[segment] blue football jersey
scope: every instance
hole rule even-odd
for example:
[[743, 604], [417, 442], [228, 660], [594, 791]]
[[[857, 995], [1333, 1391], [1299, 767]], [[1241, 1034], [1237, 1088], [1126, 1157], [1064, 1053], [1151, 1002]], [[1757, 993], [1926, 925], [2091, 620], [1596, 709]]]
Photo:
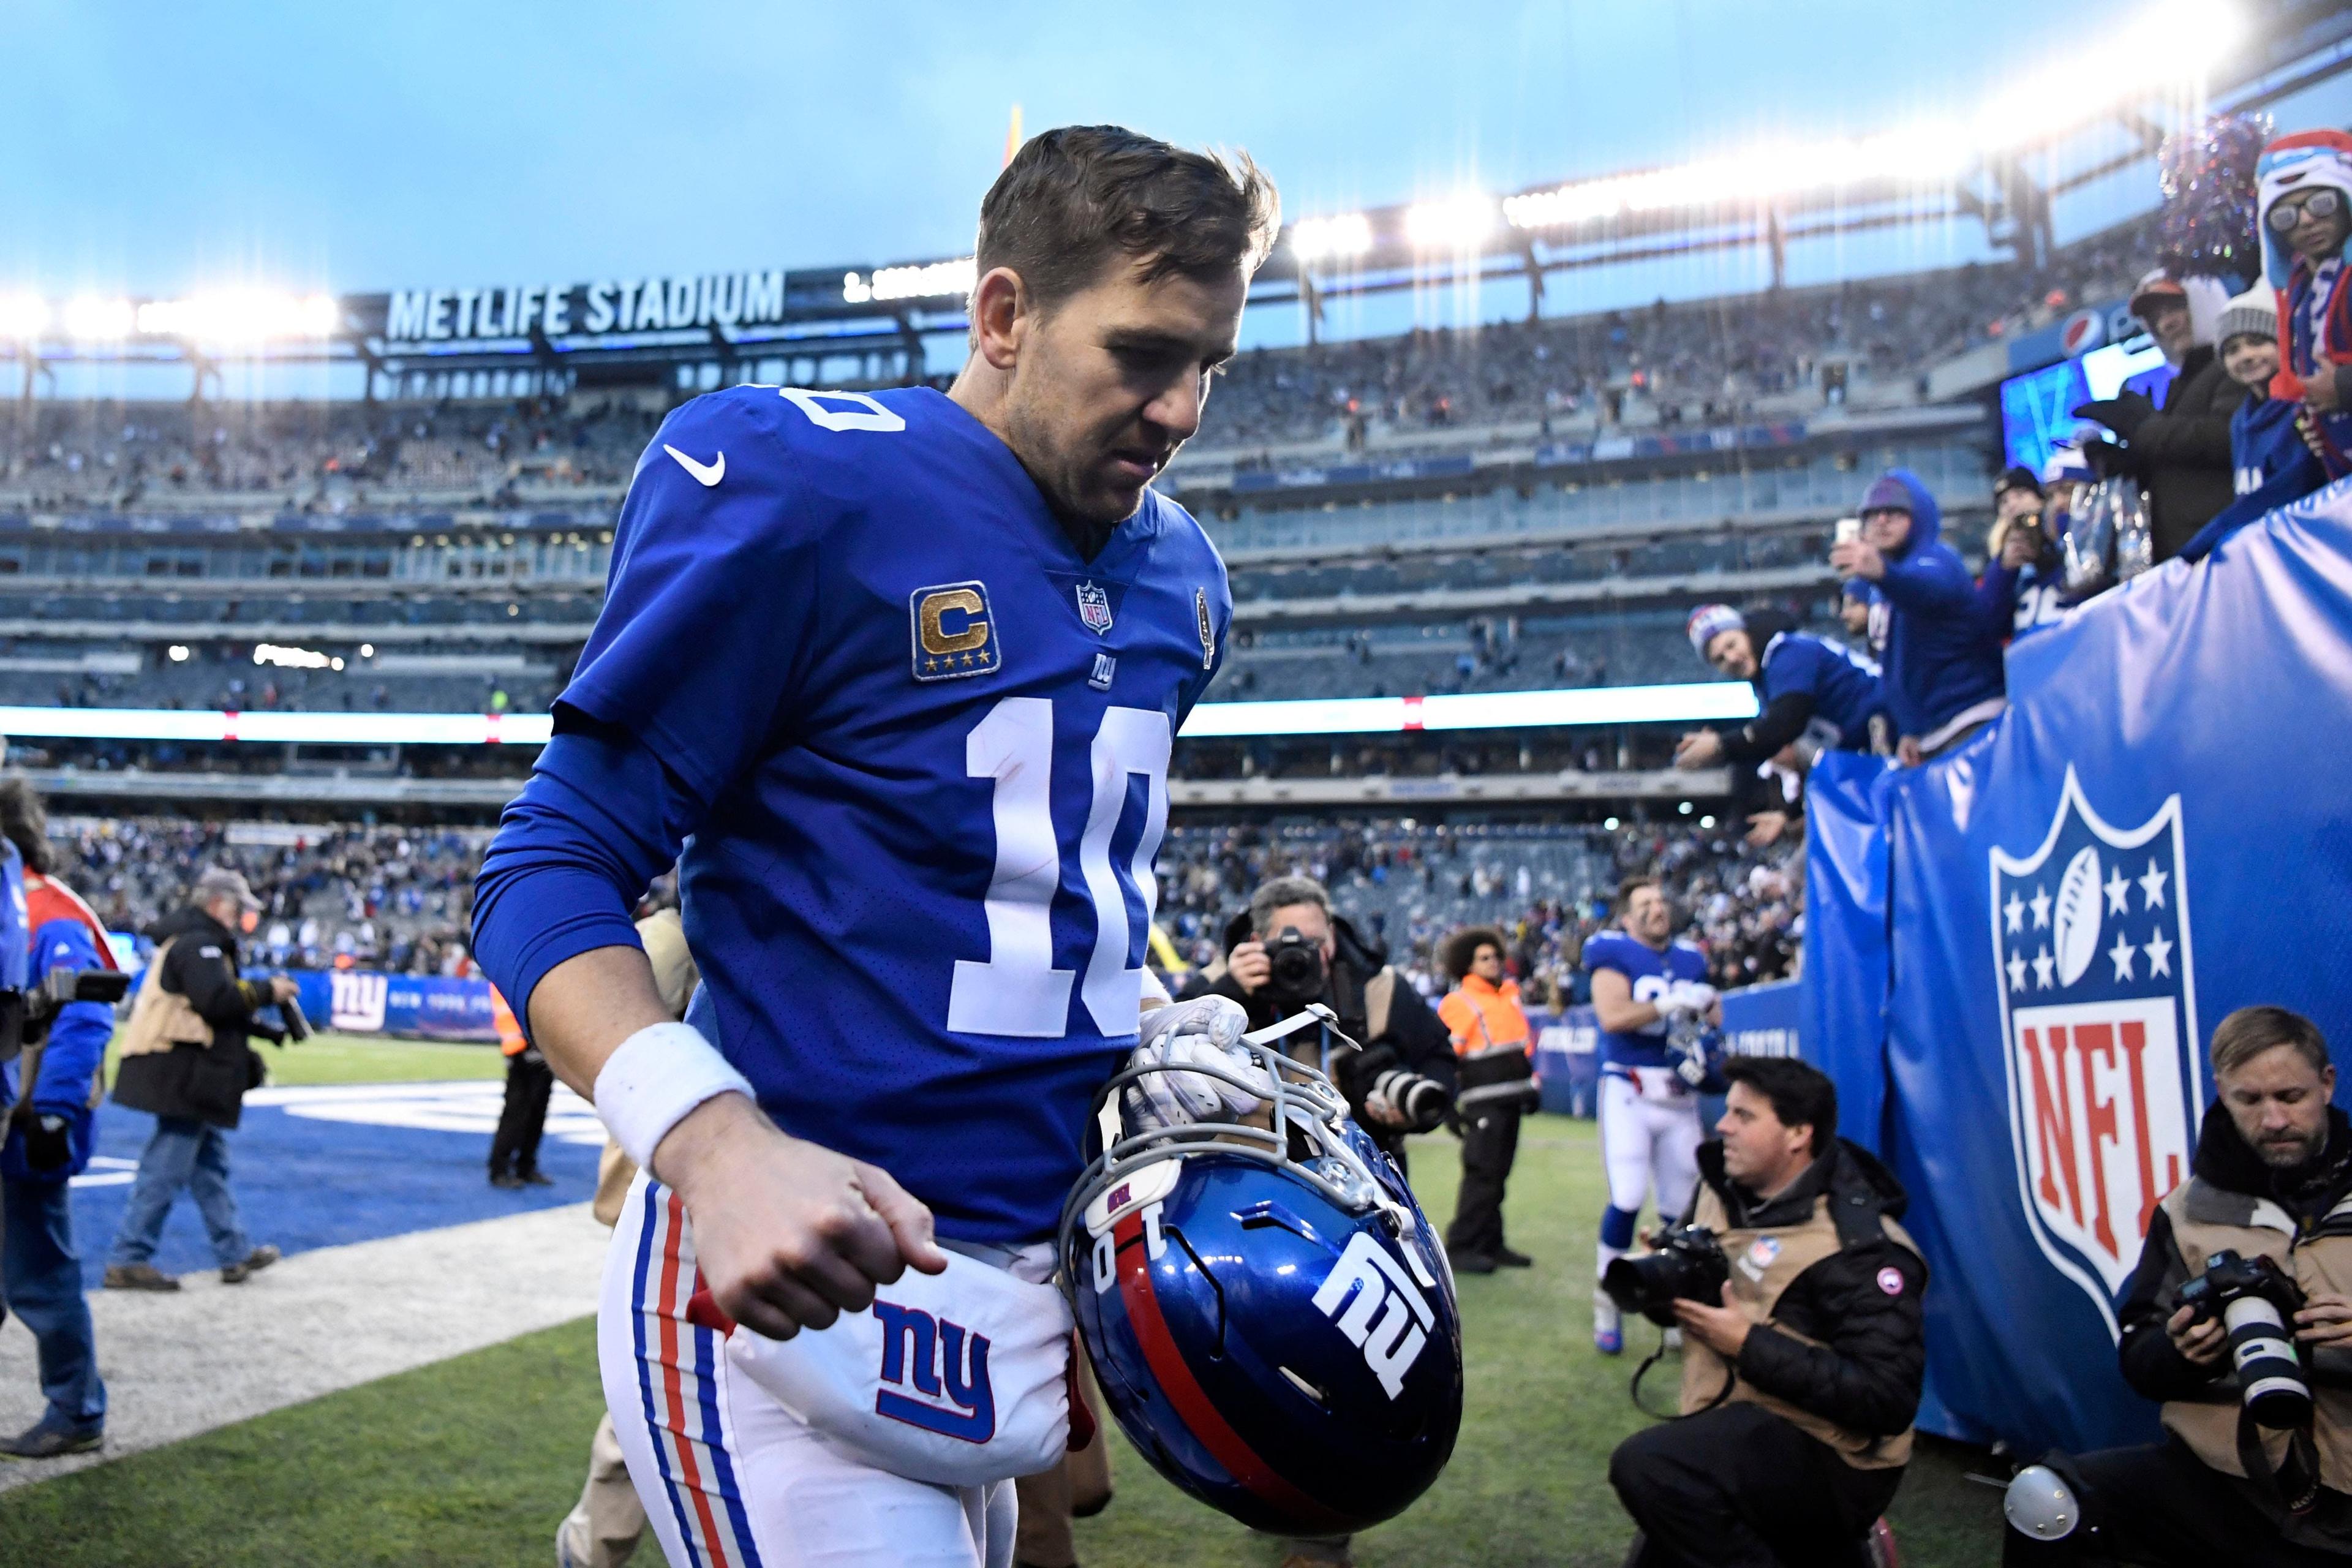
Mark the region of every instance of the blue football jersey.
[[2013, 592], [2014, 611], [2011, 636], [2013, 642], [2058, 624], [2067, 613], [2062, 571], [2044, 575], [2037, 564], [2030, 563], [2019, 570]]
[[1837, 643], [1808, 633], [1785, 631], [1771, 637], [1759, 659], [1760, 700], [1765, 704], [1788, 692], [1803, 692], [1813, 698], [1813, 721], [1832, 747], [1868, 751], [1872, 745], [1870, 718], [1885, 711], [1879, 668], [1875, 663]]
[[561, 706], [639, 737], [705, 812], [681, 858], [682, 919], [704, 982], [693, 1018], [754, 1086], [762, 1107], [787, 1131], [885, 1168], [933, 1209], [944, 1237], [1004, 1244], [1047, 1237], [1077, 1173], [1089, 1099], [1134, 1044], [1173, 734], [1216, 672], [1232, 610], [1223, 562], [1191, 515], [1151, 490], [1091, 562], [1081, 558], [1014, 454], [959, 405], [928, 388], [860, 395], [755, 386], [706, 395], [673, 414], [641, 460], [622, 511], [605, 605]]
[[[1587, 940], [1582, 952], [1582, 965], [1588, 974], [1612, 969], [1627, 976], [1634, 1001], [1654, 1004], [1676, 981], [1706, 982], [1709, 973], [1704, 953], [1688, 942], [1674, 942], [1662, 952], [1621, 930], [1612, 929], [1598, 932]], [[1661, 1018], [1632, 1033], [1599, 1031], [1599, 1050], [1603, 1067], [1668, 1068], [1678, 1060], [1669, 1050], [1668, 1024]]]

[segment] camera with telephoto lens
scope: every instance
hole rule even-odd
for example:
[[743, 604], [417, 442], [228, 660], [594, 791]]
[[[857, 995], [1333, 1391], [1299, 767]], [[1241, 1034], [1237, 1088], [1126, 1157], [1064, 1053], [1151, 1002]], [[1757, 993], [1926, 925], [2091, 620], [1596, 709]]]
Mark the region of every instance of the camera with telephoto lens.
[[1296, 1005], [1320, 999], [1328, 984], [1321, 942], [1303, 934], [1295, 927], [1286, 927], [1264, 945], [1270, 968], [1265, 996], [1275, 1003]]
[[2242, 1402], [2259, 1426], [2274, 1429], [2297, 1429], [2311, 1419], [2314, 1400], [2293, 1340], [2292, 1319], [2305, 1304], [2305, 1295], [2293, 1279], [2267, 1256], [2243, 1257], [2233, 1250], [2212, 1253], [2202, 1274], [2187, 1281], [2179, 1290], [2178, 1304], [2192, 1309], [2192, 1323], [2220, 1320], [2226, 1329], [2228, 1349], [2240, 1383]]
[[257, 1022], [249, 1026], [251, 1034], [280, 1047], [310, 1038], [313, 1031], [310, 1024], [297, 1000], [289, 998], [273, 1004], [279, 1015], [283, 1027], [274, 1029]]
[[1610, 1262], [1602, 1279], [1602, 1289], [1622, 1310], [1637, 1312], [1660, 1326], [1675, 1326], [1674, 1300], [1690, 1300], [1718, 1307], [1730, 1274], [1728, 1262], [1713, 1231], [1699, 1226], [1678, 1226], [1665, 1229], [1654, 1239], [1654, 1251], [1643, 1257], [1622, 1257]]
[[1453, 1100], [1444, 1083], [1400, 1067], [1379, 1071], [1372, 1080], [1369, 1098], [1382, 1100], [1395, 1109], [1403, 1121], [1402, 1131], [1427, 1132], [1442, 1124]]

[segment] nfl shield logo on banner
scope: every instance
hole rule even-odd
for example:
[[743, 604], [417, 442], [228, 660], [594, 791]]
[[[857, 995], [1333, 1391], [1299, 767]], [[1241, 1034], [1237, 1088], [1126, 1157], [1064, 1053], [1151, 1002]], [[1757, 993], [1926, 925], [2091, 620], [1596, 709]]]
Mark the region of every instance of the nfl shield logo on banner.
[[1992, 937], [2000, 986], [2013, 1152], [2025, 1211], [2042, 1253], [2090, 1297], [2115, 1335], [2114, 1300], [2133, 1270], [2158, 1201], [2188, 1175], [2204, 1100], [2179, 795], [2137, 827], [2116, 829], [2093, 810], [2070, 766], [2055, 818], [2039, 847], [2022, 858], [1991, 851]]
[[1098, 635], [1106, 635], [1113, 625], [1113, 616], [1108, 597], [1103, 589], [1091, 581], [1082, 581], [1076, 585], [1076, 606], [1080, 619], [1087, 627]]

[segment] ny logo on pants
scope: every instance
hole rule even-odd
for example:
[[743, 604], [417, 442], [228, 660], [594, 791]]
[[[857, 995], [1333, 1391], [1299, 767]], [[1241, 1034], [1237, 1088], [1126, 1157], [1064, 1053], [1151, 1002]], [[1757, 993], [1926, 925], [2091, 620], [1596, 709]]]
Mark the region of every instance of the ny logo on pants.
[[919, 1427], [975, 1444], [988, 1442], [995, 1434], [995, 1405], [988, 1372], [989, 1338], [919, 1310], [876, 1300], [871, 1309], [883, 1331], [877, 1414]]

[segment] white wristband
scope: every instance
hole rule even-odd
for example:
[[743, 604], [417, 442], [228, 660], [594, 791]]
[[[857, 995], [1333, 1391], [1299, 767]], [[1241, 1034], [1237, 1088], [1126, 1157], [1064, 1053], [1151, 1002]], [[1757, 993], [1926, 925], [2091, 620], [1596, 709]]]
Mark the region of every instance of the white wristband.
[[594, 1107], [605, 1128], [639, 1168], [652, 1172], [652, 1154], [670, 1130], [704, 1101], [732, 1091], [755, 1099], [751, 1084], [699, 1031], [684, 1023], [666, 1022], [646, 1026], [629, 1037], [605, 1061], [594, 1082]]

